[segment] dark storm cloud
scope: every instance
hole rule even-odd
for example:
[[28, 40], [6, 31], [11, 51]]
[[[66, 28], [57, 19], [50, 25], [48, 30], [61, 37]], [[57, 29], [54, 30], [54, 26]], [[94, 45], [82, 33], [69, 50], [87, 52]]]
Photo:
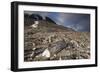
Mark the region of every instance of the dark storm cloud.
[[59, 25], [63, 25], [63, 26], [71, 28], [77, 31], [88, 31], [89, 33], [90, 29], [90, 15], [88, 14], [83, 14], [69, 13], [65, 13], [51, 12], [35, 12], [29, 11], [25, 11], [25, 13], [32, 14], [38, 14], [42, 16], [43, 17], [47, 16], [51, 18], [53, 20]]

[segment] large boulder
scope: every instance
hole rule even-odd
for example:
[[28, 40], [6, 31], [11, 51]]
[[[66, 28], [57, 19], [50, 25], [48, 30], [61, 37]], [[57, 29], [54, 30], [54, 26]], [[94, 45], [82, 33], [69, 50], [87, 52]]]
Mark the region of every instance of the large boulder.
[[54, 43], [51, 44], [49, 48], [49, 50], [52, 56], [63, 50], [65, 47], [66, 49], [66, 43], [63, 39], [62, 41], [58, 41]]

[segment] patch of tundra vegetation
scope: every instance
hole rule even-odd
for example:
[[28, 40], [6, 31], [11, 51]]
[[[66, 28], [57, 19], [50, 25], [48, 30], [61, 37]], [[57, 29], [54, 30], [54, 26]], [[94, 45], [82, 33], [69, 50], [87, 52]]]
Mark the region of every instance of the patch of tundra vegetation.
[[[90, 38], [89, 38], [90, 36], [88, 32], [40, 32], [34, 33], [36, 32], [33, 32], [38, 30], [34, 29], [35, 30], [29, 33], [28, 30], [23, 34], [25, 34], [24, 37], [25, 37], [24, 40], [25, 41], [24, 46], [25, 49], [24, 50], [25, 54], [24, 52], [24, 61], [39, 61], [54, 60], [64, 60], [79, 59], [89, 59], [90, 57]], [[30, 29], [29, 31], [31, 31]], [[29, 34], [31, 35], [28, 35]]]

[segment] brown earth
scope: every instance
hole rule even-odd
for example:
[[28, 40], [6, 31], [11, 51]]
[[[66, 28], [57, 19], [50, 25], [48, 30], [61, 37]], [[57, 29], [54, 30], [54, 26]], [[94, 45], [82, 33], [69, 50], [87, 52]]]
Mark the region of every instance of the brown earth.
[[[60, 25], [54, 24], [47, 21], [40, 21], [38, 28], [33, 28], [30, 26], [25, 26], [24, 29], [24, 61], [28, 62], [31, 61], [38, 61], [55, 60], [69, 60], [74, 59], [72, 60], [81, 59], [89, 59], [90, 57], [90, 33], [88, 32], [79, 32], [75, 31], [70, 28], [64, 27]], [[49, 56], [51, 57], [45, 57], [40, 55], [42, 54], [45, 49], [49, 49], [51, 55]], [[34, 49], [35, 47], [35, 51]]]

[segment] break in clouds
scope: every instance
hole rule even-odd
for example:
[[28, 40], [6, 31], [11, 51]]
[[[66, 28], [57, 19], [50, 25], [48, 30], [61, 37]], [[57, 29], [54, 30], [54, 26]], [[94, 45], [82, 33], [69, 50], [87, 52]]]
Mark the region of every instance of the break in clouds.
[[52, 12], [39, 12], [29, 11], [25, 11], [25, 13], [30, 14], [38, 14], [44, 18], [47, 16], [48, 17], [52, 19], [56, 24], [66, 26], [64, 27], [68, 27], [74, 29], [76, 31], [86, 32], [90, 32], [90, 14], [86, 14], [72, 13], [66, 13]]

